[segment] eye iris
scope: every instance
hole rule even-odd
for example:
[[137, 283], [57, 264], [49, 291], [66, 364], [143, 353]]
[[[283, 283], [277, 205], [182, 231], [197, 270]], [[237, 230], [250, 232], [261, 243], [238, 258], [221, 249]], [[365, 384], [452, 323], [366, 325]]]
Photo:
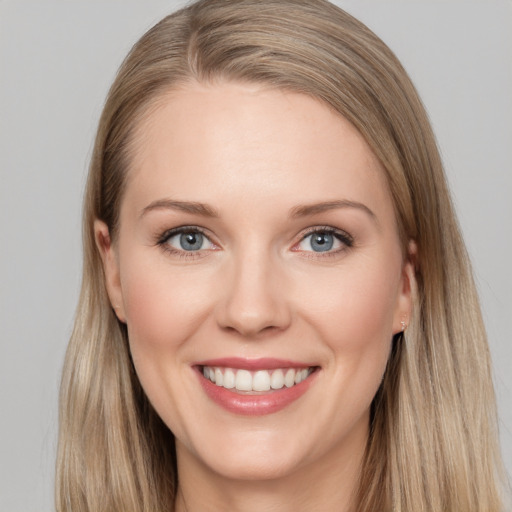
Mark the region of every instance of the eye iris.
[[203, 236], [201, 233], [193, 232], [186, 233], [182, 233], [180, 236], [180, 244], [183, 249], [187, 251], [196, 251], [202, 248], [203, 242]]
[[334, 240], [333, 235], [326, 233], [314, 233], [311, 238], [311, 246], [314, 251], [319, 252], [324, 252], [329, 250], [333, 248]]

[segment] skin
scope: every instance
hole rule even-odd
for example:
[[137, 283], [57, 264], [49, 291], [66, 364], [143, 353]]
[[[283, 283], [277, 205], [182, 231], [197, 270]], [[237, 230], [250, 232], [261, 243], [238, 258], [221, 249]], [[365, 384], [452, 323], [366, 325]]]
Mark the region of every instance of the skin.
[[[134, 155], [120, 214], [119, 238], [112, 242], [105, 224], [98, 220], [95, 225], [97, 242], [103, 258], [108, 292], [120, 320], [127, 324], [132, 355], [138, 376], [150, 401], [176, 437], [180, 485], [177, 510], [200, 511], [307, 511], [322, 503], [322, 510], [350, 511], [368, 434], [369, 406], [381, 382], [394, 334], [401, 330], [411, 311], [412, 264], [403, 255], [390, 194], [382, 167], [360, 134], [347, 121], [313, 98], [252, 84], [221, 83], [195, 84], [168, 93], [140, 124], [134, 138]], [[202, 389], [192, 364], [202, 360], [233, 356], [245, 358], [271, 357], [303, 361], [320, 368], [307, 392], [283, 410], [262, 416], [243, 416], [226, 411], [210, 400]], [[165, 231], [181, 226], [200, 226], [209, 238], [197, 252], [181, 250], [178, 236], [159, 244]], [[312, 251], [310, 230], [328, 226], [350, 234], [352, 245], [338, 241], [327, 254]], [[205, 203], [218, 214], [214, 217], [167, 207], [145, 209], [156, 201], [167, 200]], [[337, 207], [291, 216], [298, 206], [327, 202], [348, 201], [362, 205]]]

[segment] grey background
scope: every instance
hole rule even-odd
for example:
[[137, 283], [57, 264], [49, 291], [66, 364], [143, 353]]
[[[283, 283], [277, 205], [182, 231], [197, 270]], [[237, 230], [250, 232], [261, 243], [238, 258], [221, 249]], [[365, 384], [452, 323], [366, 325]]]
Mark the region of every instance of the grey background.
[[[53, 509], [53, 470], [57, 428], [57, 393], [63, 355], [70, 332], [79, 287], [81, 259], [80, 224], [81, 197], [96, 124], [106, 91], [122, 58], [140, 35], [155, 22], [184, 2], [166, 0], [0, 0], [0, 412], [0, 512], [48, 511]], [[508, 470], [512, 473], [512, 227], [512, 2], [508, 0], [415, 0], [393, 1], [346, 0], [337, 2], [370, 26], [391, 46], [412, 76], [429, 111], [439, 142], [478, 282], [491, 345], [500, 413], [503, 451]]]

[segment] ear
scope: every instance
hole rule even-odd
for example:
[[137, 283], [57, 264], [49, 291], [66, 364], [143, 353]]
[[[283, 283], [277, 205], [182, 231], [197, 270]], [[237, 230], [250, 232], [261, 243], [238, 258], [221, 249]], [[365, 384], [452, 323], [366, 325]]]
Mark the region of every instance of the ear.
[[413, 300], [416, 293], [416, 274], [417, 250], [417, 245], [412, 239], [408, 245], [408, 250], [402, 268], [399, 293], [397, 300], [393, 323], [393, 335], [405, 330], [409, 324], [412, 315], [413, 305]]
[[105, 284], [110, 302], [119, 320], [124, 323], [126, 322], [121, 284], [118, 258], [113, 244], [112, 243], [108, 226], [102, 221], [97, 219], [94, 223], [94, 231], [96, 244], [102, 260], [105, 279]]

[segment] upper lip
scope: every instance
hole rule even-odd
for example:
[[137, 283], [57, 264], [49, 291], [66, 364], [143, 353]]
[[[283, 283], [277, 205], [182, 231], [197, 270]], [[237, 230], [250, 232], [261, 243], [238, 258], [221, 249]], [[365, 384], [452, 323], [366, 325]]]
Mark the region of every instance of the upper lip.
[[212, 359], [196, 362], [194, 366], [223, 367], [250, 370], [269, 370], [281, 368], [308, 368], [316, 365], [315, 364], [283, 359], [273, 358], [251, 358], [229, 357], [222, 358]]

